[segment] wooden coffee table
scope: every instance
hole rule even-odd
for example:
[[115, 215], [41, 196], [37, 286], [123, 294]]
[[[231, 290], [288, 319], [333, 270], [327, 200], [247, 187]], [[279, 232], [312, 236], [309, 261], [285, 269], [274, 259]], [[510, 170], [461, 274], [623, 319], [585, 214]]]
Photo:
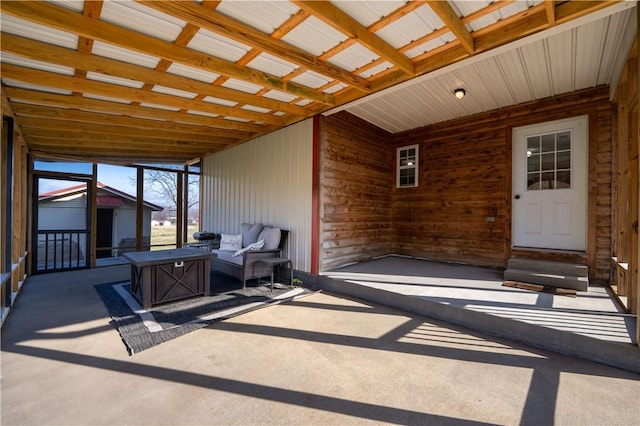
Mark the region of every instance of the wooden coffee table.
[[158, 304], [196, 296], [208, 296], [210, 292], [210, 261], [212, 254], [207, 251], [194, 248], [181, 248], [168, 250], [132, 252], [123, 254], [124, 258], [131, 264], [131, 280], [130, 291], [140, 302], [145, 309]]

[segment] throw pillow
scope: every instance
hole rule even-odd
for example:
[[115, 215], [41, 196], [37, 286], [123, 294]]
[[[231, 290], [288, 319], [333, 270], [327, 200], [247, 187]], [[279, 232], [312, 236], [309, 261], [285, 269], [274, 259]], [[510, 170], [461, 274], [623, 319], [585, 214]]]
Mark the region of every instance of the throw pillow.
[[242, 243], [242, 247], [246, 247], [258, 241], [258, 237], [263, 228], [263, 224], [259, 223], [253, 224], [244, 223], [241, 225]]
[[232, 255], [235, 256], [233, 257], [242, 255], [244, 252], [249, 251], [253, 251], [262, 249], [264, 245], [264, 240], [260, 240], [244, 248], [237, 251]]
[[263, 229], [258, 238], [259, 239], [264, 239], [265, 242], [264, 247], [265, 250], [277, 249], [279, 245], [281, 236], [281, 232], [280, 228], [275, 228], [267, 226]]
[[220, 250], [236, 251], [242, 248], [242, 235], [222, 234], [220, 244]]

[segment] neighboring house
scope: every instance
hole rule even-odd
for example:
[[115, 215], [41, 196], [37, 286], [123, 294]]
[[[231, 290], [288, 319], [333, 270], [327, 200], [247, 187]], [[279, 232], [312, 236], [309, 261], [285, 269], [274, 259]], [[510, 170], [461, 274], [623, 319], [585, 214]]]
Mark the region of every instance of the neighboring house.
[[[135, 250], [136, 220], [136, 197], [103, 184], [99, 183], [96, 199], [97, 217], [96, 236], [97, 258], [117, 256], [127, 251]], [[87, 193], [85, 184], [45, 193], [39, 195], [38, 226], [39, 231], [54, 230], [87, 230]], [[160, 211], [164, 208], [144, 200], [143, 205], [143, 236], [145, 243], [149, 244], [151, 229], [151, 212]]]

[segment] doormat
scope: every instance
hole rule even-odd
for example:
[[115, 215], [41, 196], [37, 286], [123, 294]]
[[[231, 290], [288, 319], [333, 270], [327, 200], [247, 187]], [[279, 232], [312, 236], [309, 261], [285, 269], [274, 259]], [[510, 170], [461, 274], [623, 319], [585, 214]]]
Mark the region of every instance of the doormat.
[[550, 286], [512, 281], [504, 281], [503, 286], [527, 290], [546, 293], [556, 295], [571, 297], [577, 297], [577, 293], [575, 289], [569, 289]]
[[129, 292], [130, 281], [95, 285], [96, 290], [103, 301], [112, 319], [110, 323], [117, 329], [130, 355], [137, 353], [219, 321], [261, 308], [289, 301], [312, 293], [312, 291], [301, 287], [293, 287], [276, 283], [272, 292], [269, 283], [243, 289], [241, 282], [228, 279], [212, 273], [211, 280], [211, 289], [216, 293], [210, 296], [196, 297], [175, 302], [158, 305], [146, 310], [140, 304]]

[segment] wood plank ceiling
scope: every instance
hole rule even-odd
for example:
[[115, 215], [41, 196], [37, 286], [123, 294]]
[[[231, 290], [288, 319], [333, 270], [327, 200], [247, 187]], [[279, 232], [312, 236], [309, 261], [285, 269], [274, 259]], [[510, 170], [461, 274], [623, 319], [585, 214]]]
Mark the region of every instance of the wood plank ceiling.
[[553, 1], [298, 1], [124, 1], [0, 1], [2, 104], [4, 114], [13, 113], [23, 140], [33, 155], [116, 163], [165, 162], [183, 163], [234, 146], [293, 123], [541, 31], [600, 10], [617, 2]]

